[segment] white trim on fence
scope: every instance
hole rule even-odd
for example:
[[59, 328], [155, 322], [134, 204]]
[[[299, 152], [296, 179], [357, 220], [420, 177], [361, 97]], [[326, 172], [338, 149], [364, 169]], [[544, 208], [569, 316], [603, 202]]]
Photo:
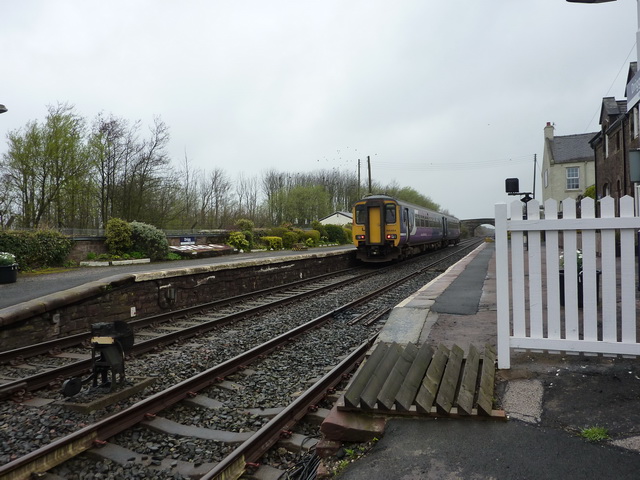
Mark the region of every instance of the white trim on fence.
[[[640, 218], [634, 215], [634, 198], [625, 195], [620, 201], [620, 215], [615, 217], [615, 202], [610, 196], [600, 200], [600, 217], [596, 217], [594, 201], [587, 197], [580, 204], [581, 216], [577, 216], [575, 199], [567, 199], [562, 202], [562, 219], [557, 216], [558, 206], [556, 200], [547, 200], [544, 205], [545, 218], [540, 218], [539, 201], [532, 200], [526, 204], [527, 216], [523, 218], [522, 202], [516, 201], [511, 204], [511, 218], [508, 218], [507, 205], [503, 203], [495, 205], [496, 244], [498, 368], [510, 368], [510, 353], [512, 348], [539, 350], [611, 354], [640, 355], [640, 345], [637, 341], [636, 308], [636, 275], [635, 238], [640, 226]], [[620, 266], [618, 271], [616, 257], [616, 234], [620, 240]], [[563, 254], [563, 266], [558, 260]], [[618, 300], [621, 307], [618, 317]]]

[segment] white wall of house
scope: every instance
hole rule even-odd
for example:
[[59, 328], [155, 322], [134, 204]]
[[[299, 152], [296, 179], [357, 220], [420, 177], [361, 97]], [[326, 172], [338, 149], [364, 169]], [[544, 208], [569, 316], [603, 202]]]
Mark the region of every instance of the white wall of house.
[[[543, 202], [550, 199], [555, 200], [559, 202], [567, 198], [577, 199], [579, 195], [583, 195], [586, 188], [591, 185], [595, 185], [595, 162], [593, 158], [588, 161], [582, 161], [555, 163], [551, 149], [551, 144], [555, 140], [554, 135], [554, 126], [548, 123], [544, 130], [544, 144], [543, 163], [541, 171], [541, 189]], [[567, 180], [569, 169], [571, 169], [571, 174], [575, 173], [577, 168], [578, 180], [578, 188], [568, 188]]]
[[320, 223], [324, 225], [348, 225], [352, 224], [352, 218], [340, 212], [336, 212], [331, 215], [319, 220]]

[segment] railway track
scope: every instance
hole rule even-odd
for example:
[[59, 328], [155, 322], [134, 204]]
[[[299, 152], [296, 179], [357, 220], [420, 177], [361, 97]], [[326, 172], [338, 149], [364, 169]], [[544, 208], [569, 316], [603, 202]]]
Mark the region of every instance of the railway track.
[[[234, 355], [233, 349], [213, 354], [214, 347], [206, 346], [201, 334], [187, 346], [181, 342], [181, 349], [187, 348], [195, 352], [211, 352], [212, 357], [224, 359], [209, 367], [197, 364], [196, 373], [158, 390], [150, 396], [117, 407], [107, 419], [98, 419], [85, 427], [58, 438], [49, 444], [20, 456], [0, 468], [0, 478], [26, 478], [33, 473], [47, 471], [62, 460], [72, 458], [79, 452], [89, 450], [95, 451], [94, 446], [115, 436], [116, 441], [132, 429], [153, 427], [153, 416], [177, 418], [169, 422], [177, 423], [178, 416], [165, 411], [174, 410], [188, 398], [200, 392], [207, 398], [235, 405], [245, 413], [251, 407], [262, 409], [278, 407], [284, 409], [271, 420], [255, 420], [238, 428], [247, 438], [238, 449], [221, 448], [219, 454], [209, 456], [214, 462], [200, 462], [197, 474], [207, 478], [237, 478], [237, 473], [243, 471], [247, 464], [258, 461], [267, 447], [277, 442], [281, 431], [289, 431], [308, 409], [326, 395], [329, 385], [337, 384], [345, 371], [353, 367], [344, 362], [337, 362], [335, 358], [354, 355], [356, 359], [361, 348], [365, 350], [375, 333], [371, 328], [389, 306], [362, 307], [374, 303], [384, 304], [394, 287], [440, 265], [446, 259], [439, 259], [392, 280], [383, 281], [380, 288], [329, 309], [333, 299], [325, 300], [322, 308], [326, 312], [291, 328], [287, 327], [279, 334], [269, 333], [273, 338], [266, 342], [261, 342]], [[284, 376], [300, 358], [308, 358], [309, 365], [301, 367], [303, 372], [308, 370], [314, 378], [323, 377], [312, 392], [300, 387], [310, 379], [299, 380], [300, 373], [293, 374], [297, 379], [283, 382], [291, 388], [283, 393], [277, 394], [261, 387], [266, 393], [256, 396], [257, 385], [262, 385], [255, 378]], [[227, 334], [239, 338], [246, 332], [265, 328], [260, 321], [248, 320], [235, 320], [226, 327], [233, 331]], [[244, 390], [252, 392], [246, 400], [241, 399], [237, 390], [227, 395], [219, 380], [231, 376], [240, 378], [237, 383], [250, 382]], [[186, 460], [171, 460], [164, 456], [158, 467], [178, 470]], [[284, 363], [270, 373], [273, 355], [288, 351]], [[297, 346], [298, 338], [319, 335], [322, 340], [310, 340], [311, 346]], [[107, 449], [122, 451], [131, 458], [139, 458], [126, 448], [110, 442]], [[228, 432], [229, 426], [223, 423], [220, 427], [208, 422], [202, 429]], [[210, 418], [214, 409], [206, 409], [206, 413], [191, 416]], [[265, 305], [277, 317], [283, 314], [272, 305]], [[327, 355], [326, 363], [319, 361], [319, 354], [323, 349]], [[335, 376], [318, 375], [330, 367]], [[378, 270], [376, 274], [388, 278], [389, 271]], [[247, 370], [247, 364], [259, 370], [260, 375]], [[318, 292], [309, 291], [309, 295], [317, 298]], [[204, 473], [202, 465], [208, 464], [209, 471]], [[257, 423], [262, 426], [250, 434]], [[217, 329], [214, 336], [224, 337]], [[341, 285], [333, 288], [342, 290], [347, 287]], [[150, 339], [138, 343], [143, 346]], [[293, 402], [286, 402], [293, 397], [297, 399]], [[453, 255], [462, 256], [459, 250]], [[259, 311], [250, 314], [255, 318]], [[331, 343], [341, 344], [334, 348]], [[155, 423], [167, 424], [163, 420]], [[157, 356], [169, 354], [150, 354]]]

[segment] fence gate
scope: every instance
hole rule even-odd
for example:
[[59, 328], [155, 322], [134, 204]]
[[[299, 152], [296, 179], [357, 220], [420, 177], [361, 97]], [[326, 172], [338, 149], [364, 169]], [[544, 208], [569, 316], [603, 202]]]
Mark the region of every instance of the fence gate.
[[[615, 216], [615, 202], [610, 196], [600, 200], [600, 216], [596, 218], [594, 201], [588, 197], [580, 202], [580, 219], [577, 214], [575, 200], [567, 199], [562, 202], [562, 218], [558, 218], [556, 200], [547, 200], [544, 205], [545, 218], [540, 217], [539, 201], [532, 200], [526, 204], [526, 215], [523, 219], [523, 205], [519, 200], [511, 203], [511, 218], [508, 218], [507, 205], [503, 203], [495, 206], [498, 345], [498, 368], [510, 368], [510, 352], [512, 348], [564, 352], [640, 355], [636, 318], [636, 270], [635, 239], [640, 226], [640, 218], [634, 216], [634, 198], [625, 195], [620, 201], [620, 216]], [[619, 262], [615, 254], [619, 248]]]

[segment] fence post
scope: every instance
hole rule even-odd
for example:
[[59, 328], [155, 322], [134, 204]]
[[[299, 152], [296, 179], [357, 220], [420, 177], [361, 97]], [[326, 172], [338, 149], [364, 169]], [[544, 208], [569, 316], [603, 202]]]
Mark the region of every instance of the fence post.
[[504, 203], [499, 203], [495, 205], [495, 225], [496, 229], [495, 233], [496, 255], [496, 288], [497, 310], [497, 332], [498, 368], [503, 369], [510, 369], [510, 326], [509, 303], [509, 282], [508, 259], [507, 218], [507, 205]]

